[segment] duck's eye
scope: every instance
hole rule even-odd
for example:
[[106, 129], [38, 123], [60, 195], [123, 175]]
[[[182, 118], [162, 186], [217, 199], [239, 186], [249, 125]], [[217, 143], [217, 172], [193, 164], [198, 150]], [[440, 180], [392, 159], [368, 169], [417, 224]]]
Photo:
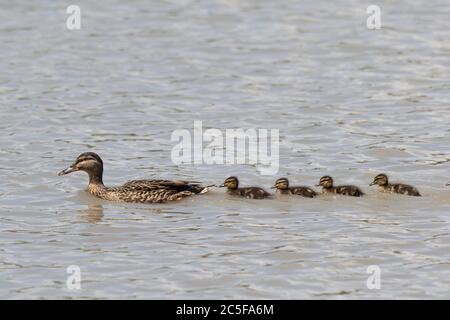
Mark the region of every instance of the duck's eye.
[[287, 182], [283, 180], [281, 182], [280, 180], [277, 184], [277, 185], [282, 186], [286, 185]]
[[79, 159], [75, 162], [77, 163], [80, 163], [86, 161], [86, 159], [82, 158], [84, 159]]
[[84, 158], [78, 159], [77, 163], [79, 163], [92, 160], [92, 161], [96, 161], [96, 159], [90, 157], [88, 158]]
[[382, 181], [386, 178], [382, 176], [380, 176], [376, 178], [375, 181], [376, 182]]
[[236, 180], [232, 179], [234, 180], [227, 180], [225, 183], [226, 186], [232, 188], [234, 188], [235, 187], [237, 183]]
[[[79, 168], [89, 166], [94, 164], [92, 163], [95, 162], [97, 162], [96, 159], [89, 157], [88, 158], [84, 158], [78, 159], [75, 163], [76, 166], [79, 167]], [[92, 162], [90, 161], [94, 161]]]

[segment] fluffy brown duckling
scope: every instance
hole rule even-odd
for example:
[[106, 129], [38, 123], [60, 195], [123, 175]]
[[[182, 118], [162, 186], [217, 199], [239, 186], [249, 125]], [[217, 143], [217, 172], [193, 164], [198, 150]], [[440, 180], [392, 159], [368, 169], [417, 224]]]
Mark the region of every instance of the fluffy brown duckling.
[[371, 186], [377, 184], [379, 187], [379, 191], [384, 192], [398, 193], [401, 194], [413, 196], [421, 196], [421, 195], [418, 190], [414, 187], [410, 185], [398, 183], [389, 183], [389, 181], [387, 175], [382, 173], [377, 175], [369, 186]]
[[278, 193], [282, 194], [286, 194], [299, 195], [305, 197], [313, 198], [313, 197], [317, 196], [317, 192], [310, 188], [305, 186], [294, 186], [290, 187], [289, 182], [287, 178], [281, 178], [276, 180], [275, 185], [271, 188], [276, 188]]
[[220, 187], [226, 187], [229, 194], [247, 198], [252, 199], [261, 199], [266, 198], [271, 196], [271, 194], [267, 192], [263, 189], [258, 187], [251, 187], [239, 188], [239, 181], [237, 177], [231, 176], [232, 177], [228, 177]]
[[364, 194], [361, 190], [361, 189], [356, 186], [352, 185], [333, 186], [333, 181], [332, 177], [328, 176], [323, 176], [320, 180], [318, 185], [316, 186], [322, 186], [323, 188], [323, 193], [332, 193], [344, 195], [351, 196], [359, 197], [364, 195]]
[[136, 180], [130, 181], [121, 186], [113, 187], [106, 187], [103, 183], [103, 161], [96, 153], [90, 152], [80, 154], [72, 165], [58, 174], [63, 175], [78, 171], [83, 171], [87, 173], [89, 177], [88, 192], [97, 197], [105, 200], [125, 202], [146, 203], [158, 203], [177, 200], [194, 195], [194, 194], [203, 193], [208, 191], [207, 187], [204, 187], [195, 182], [191, 182], [178, 180]]

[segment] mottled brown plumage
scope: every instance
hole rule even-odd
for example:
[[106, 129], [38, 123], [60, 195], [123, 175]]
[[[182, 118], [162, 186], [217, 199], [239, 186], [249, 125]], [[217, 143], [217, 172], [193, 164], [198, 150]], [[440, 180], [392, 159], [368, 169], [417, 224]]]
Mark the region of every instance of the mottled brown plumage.
[[102, 177], [103, 175], [103, 161], [96, 153], [88, 152], [80, 155], [70, 167], [60, 172], [59, 175], [63, 175], [78, 171], [84, 171], [88, 173], [89, 179], [88, 192], [97, 197], [105, 200], [125, 202], [146, 203], [158, 203], [177, 200], [200, 193], [208, 192], [207, 187], [202, 187], [199, 183], [179, 180], [136, 180], [130, 181], [121, 186], [113, 187], [106, 187], [103, 183]]
[[299, 195], [305, 197], [313, 198], [313, 197], [317, 196], [317, 192], [316, 192], [312, 189], [308, 187], [302, 186], [294, 186], [290, 187], [289, 182], [287, 178], [281, 178], [277, 180], [276, 179], [275, 185], [271, 188], [276, 188], [278, 193], [282, 194], [286, 194]]
[[374, 179], [372, 183], [370, 183], [370, 186], [377, 184], [379, 186], [378, 190], [382, 192], [386, 192], [397, 193], [412, 196], [421, 196], [421, 195], [418, 190], [414, 187], [410, 185], [398, 183], [390, 183], [386, 174], [378, 174]]
[[356, 186], [352, 185], [333, 186], [333, 181], [332, 177], [328, 176], [323, 176], [320, 180], [319, 184], [316, 186], [322, 186], [323, 188], [322, 192], [325, 193], [330, 193], [359, 197], [364, 195], [364, 194], [361, 190], [361, 189]]
[[263, 189], [258, 187], [251, 187], [239, 188], [239, 182], [237, 178], [238, 177], [231, 177], [227, 178], [224, 183], [221, 187], [227, 187], [227, 193], [233, 195], [243, 197], [251, 199], [261, 199], [266, 198], [271, 196], [271, 194], [267, 192]]

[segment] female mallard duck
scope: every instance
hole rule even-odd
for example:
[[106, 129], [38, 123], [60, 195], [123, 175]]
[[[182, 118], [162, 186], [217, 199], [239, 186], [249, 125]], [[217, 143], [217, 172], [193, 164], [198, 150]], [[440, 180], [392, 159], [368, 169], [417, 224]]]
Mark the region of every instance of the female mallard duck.
[[379, 191], [384, 192], [389, 192], [396, 193], [413, 196], [421, 196], [421, 195], [418, 190], [414, 187], [410, 185], [398, 183], [389, 183], [388, 178], [386, 174], [378, 174], [374, 179], [372, 183], [371, 182], [369, 186], [371, 186], [377, 184], [379, 187]]
[[65, 175], [77, 171], [84, 171], [88, 173], [89, 179], [88, 192], [97, 197], [105, 200], [127, 202], [150, 203], [159, 203], [169, 201], [178, 200], [195, 194], [207, 192], [207, 188], [202, 186], [197, 183], [178, 180], [138, 180], [130, 181], [121, 186], [113, 187], [106, 187], [103, 183], [102, 177], [103, 173], [103, 161], [97, 154], [90, 152], [80, 154], [72, 165], [58, 174]]
[[251, 187], [239, 188], [239, 182], [237, 177], [232, 176], [226, 179], [223, 185], [219, 186], [222, 187], [227, 187], [227, 190], [229, 194], [243, 197], [253, 199], [261, 199], [266, 198], [271, 196], [271, 194], [267, 192], [263, 189], [258, 187]]
[[271, 188], [276, 188], [278, 193], [282, 194], [286, 194], [299, 195], [305, 197], [313, 198], [313, 197], [317, 196], [317, 192], [308, 187], [302, 186], [294, 186], [290, 187], [289, 182], [287, 178], [281, 178], [277, 180], [276, 179], [275, 185]]
[[335, 188], [333, 185], [333, 181], [332, 177], [328, 176], [323, 176], [320, 180], [319, 184], [316, 186], [322, 186], [323, 188], [323, 193], [332, 193], [344, 195], [353, 196], [359, 197], [364, 195], [364, 193], [357, 186], [351, 185], [336, 186]]

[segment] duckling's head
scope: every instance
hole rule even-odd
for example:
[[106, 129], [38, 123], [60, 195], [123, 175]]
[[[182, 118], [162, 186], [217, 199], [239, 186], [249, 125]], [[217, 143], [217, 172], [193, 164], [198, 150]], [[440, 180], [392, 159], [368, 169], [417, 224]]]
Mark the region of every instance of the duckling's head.
[[375, 185], [376, 184], [380, 186], [384, 186], [388, 184], [388, 178], [386, 174], [378, 174], [374, 179], [373, 181], [369, 186]]
[[331, 176], [325, 176], [321, 177], [318, 185], [315, 186], [322, 186], [324, 188], [332, 188], [333, 186], [333, 180]]
[[281, 190], [285, 190], [289, 188], [289, 182], [287, 178], [280, 178], [276, 180], [275, 185], [271, 188], [275, 188]]
[[233, 190], [238, 188], [239, 182], [237, 177], [232, 176], [230, 177], [229, 177], [225, 180], [223, 185], [221, 186], [223, 187], [227, 187], [229, 189]]
[[80, 171], [84, 171], [88, 173], [90, 178], [90, 182], [102, 182], [103, 166], [103, 162], [101, 158], [95, 153], [91, 152], [87, 152], [79, 155], [71, 166], [64, 170], [57, 175], [65, 175], [73, 172]]

